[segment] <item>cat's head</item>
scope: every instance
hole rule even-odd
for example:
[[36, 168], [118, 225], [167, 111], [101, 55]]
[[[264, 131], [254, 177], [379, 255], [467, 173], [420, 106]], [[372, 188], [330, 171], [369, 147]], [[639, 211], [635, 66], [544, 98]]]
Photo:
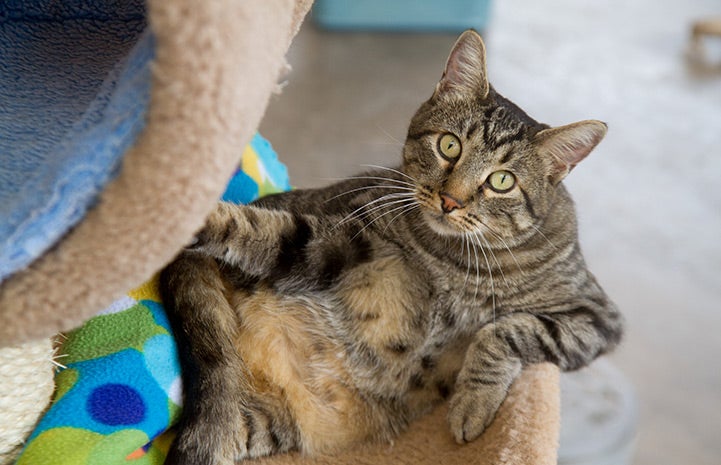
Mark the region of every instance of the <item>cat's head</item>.
[[548, 212], [561, 181], [599, 143], [606, 133], [606, 125], [599, 121], [588, 120], [553, 128], [535, 121], [519, 108], [496, 92], [486, 79], [485, 48], [480, 36], [475, 31], [465, 31], [451, 50], [443, 75], [430, 99], [421, 106], [411, 121], [403, 155], [403, 170], [417, 181], [417, 195], [425, 218], [433, 230], [443, 235], [460, 235], [480, 231], [487, 237], [513, 238], [538, 226]]

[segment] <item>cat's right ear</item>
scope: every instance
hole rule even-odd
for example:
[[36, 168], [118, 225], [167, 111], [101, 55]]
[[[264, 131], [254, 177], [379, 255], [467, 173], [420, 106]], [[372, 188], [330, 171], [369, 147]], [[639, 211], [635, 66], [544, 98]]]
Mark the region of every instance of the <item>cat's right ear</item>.
[[567, 125], [543, 130], [534, 135], [534, 141], [539, 152], [549, 163], [551, 179], [555, 185], [559, 182], [579, 163], [590, 153], [603, 138], [607, 131], [607, 125], [601, 121], [593, 120], [587, 120]]
[[485, 47], [482, 39], [476, 31], [469, 29], [461, 34], [449, 55], [442, 78], [438, 83], [433, 96], [436, 97], [440, 95], [457, 93], [465, 97], [479, 96], [482, 100], [486, 98], [489, 92], [489, 85], [486, 74], [486, 64]]

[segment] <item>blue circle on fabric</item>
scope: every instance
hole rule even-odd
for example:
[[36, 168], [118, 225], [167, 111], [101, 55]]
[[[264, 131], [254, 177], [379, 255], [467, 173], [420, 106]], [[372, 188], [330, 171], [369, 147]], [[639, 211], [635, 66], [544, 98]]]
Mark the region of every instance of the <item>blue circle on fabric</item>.
[[93, 390], [88, 399], [87, 404], [88, 412], [94, 420], [100, 423], [113, 426], [120, 425], [136, 425], [144, 420], [146, 412], [146, 407], [141, 396], [136, 390], [129, 386], [124, 384], [116, 384], [110, 383], [99, 386]]

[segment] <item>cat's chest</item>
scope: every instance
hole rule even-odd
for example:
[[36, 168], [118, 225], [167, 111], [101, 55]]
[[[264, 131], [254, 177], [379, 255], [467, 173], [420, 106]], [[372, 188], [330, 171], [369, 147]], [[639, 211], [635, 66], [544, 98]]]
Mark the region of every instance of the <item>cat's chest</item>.
[[433, 290], [428, 288], [416, 269], [408, 265], [406, 261], [396, 256], [388, 256], [364, 264], [353, 269], [345, 275], [337, 288], [337, 296], [340, 300], [343, 314], [353, 333], [361, 337], [365, 343], [377, 348], [384, 347], [392, 351], [402, 352], [406, 348], [418, 343], [419, 332], [427, 325], [431, 298]]
[[467, 336], [461, 316], [450, 314], [443, 291], [429, 273], [400, 257], [386, 257], [360, 266], [344, 276], [336, 294], [340, 304], [337, 308], [345, 340], [342, 345], [346, 348], [345, 363], [359, 389], [385, 394], [422, 391], [427, 388], [437, 395], [434, 383], [449, 384], [459, 366], [465, 351], [465, 340]]
[[447, 272], [421, 266], [418, 262], [412, 263], [402, 257], [390, 256], [357, 267], [345, 275], [337, 289], [337, 297], [341, 300], [342, 315], [351, 334], [382, 357], [409, 356], [413, 353], [425, 353], [433, 347], [440, 348], [457, 336], [475, 332], [484, 320], [488, 312], [483, 305], [487, 299], [480, 289], [477, 296], [469, 295], [467, 286], [455, 285], [453, 280], [447, 279]]

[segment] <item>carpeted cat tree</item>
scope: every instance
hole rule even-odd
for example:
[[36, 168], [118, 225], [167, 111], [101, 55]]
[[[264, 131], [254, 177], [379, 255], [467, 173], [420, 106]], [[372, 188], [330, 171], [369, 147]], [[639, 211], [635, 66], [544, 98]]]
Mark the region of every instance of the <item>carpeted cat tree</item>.
[[[38, 435], [32, 432], [43, 412], [54, 413], [51, 404], [73, 397], [63, 382], [80, 385], [84, 371], [62, 369], [53, 380], [54, 363], [71, 366], [69, 358], [53, 360], [53, 346], [64, 342], [56, 335], [74, 330], [103, 309], [106, 319], [83, 327], [86, 365], [125, 352], [109, 348], [97, 328], [119, 313], [118, 304], [142, 305], [152, 330], [144, 341], [153, 341], [134, 351], [147, 355], [169, 347], [159, 308], [142, 285], [176, 254], [202, 224], [242, 159], [242, 177], [252, 170], [259, 186], [267, 184], [269, 164], [245, 162], [267, 148], [254, 135], [285, 64], [284, 54], [313, 0], [172, 0], [68, 0], [3, 1], [0, 12], [0, 463], [12, 463], [30, 437], [19, 463], [63, 463], [58, 451], [74, 452], [62, 435], [69, 427]], [[479, 440], [465, 446], [455, 445], [447, 428], [443, 406], [416, 424], [393, 444], [362, 448], [338, 457], [303, 458], [293, 454], [261, 460], [268, 464], [314, 463], [321, 464], [555, 464], [559, 426], [559, 376], [556, 367], [541, 365], [527, 368], [515, 384], [491, 427]], [[142, 442], [153, 439], [174, 421], [171, 413], [146, 436], [122, 427], [133, 415], [122, 409], [113, 413], [114, 431], [83, 431], [77, 444], [94, 443], [82, 456], [85, 463], [162, 463], [162, 443], [152, 455]], [[150, 370], [172, 399], [173, 386], [162, 360]], [[99, 388], [91, 393], [92, 421], [105, 416]], [[128, 409], [133, 404], [117, 390], [106, 399]], [[124, 338], [144, 333], [136, 318], [125, 318], [132, 323]], [[140, 442], [126, 451], [117, 445], [132, 439]]]

